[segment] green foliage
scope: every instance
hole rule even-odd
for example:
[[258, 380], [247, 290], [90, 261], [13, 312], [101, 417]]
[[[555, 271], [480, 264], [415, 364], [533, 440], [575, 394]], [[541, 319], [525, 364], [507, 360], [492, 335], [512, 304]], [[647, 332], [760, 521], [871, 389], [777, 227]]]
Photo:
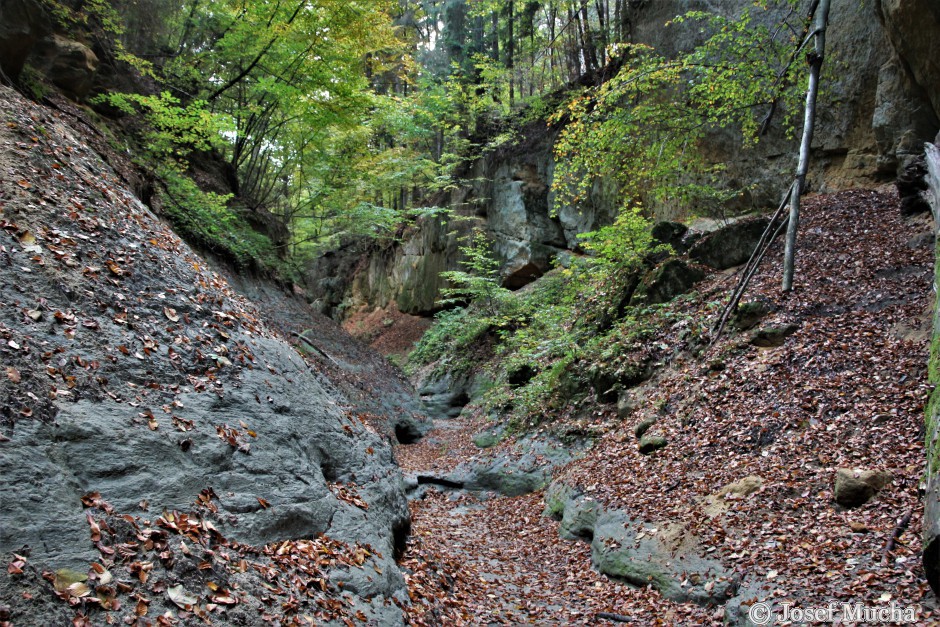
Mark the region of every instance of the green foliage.
[[614, 223], [592, 232], [588, 232], [580, 235], [585, 249], [594, 254], [597, 262], [610, 265], [620, 270], [635, 271], [641, 266], [645, 256], [651, 253], [667, 252], [667, 247], [656, 245], [651, 232], [651, 224], [642, 214], [638, 206], [620, 212]]
[[255, 230], [230, 204], [231, 196], [202, 191], [191, 179], [174, 167], [164, 166], [157, 173], [163, 184], [160, 193], [163, 210], [181, 236], [192, 242], [226, 258], [241, 269], [263, 269], [280, 272], [281, 276], [289, 276], [288, 269], [279, 258], [270, 239]]
[[[616, 184], [624, 207], [659, 205], [692, 208], [701, 213], [720, 206], [737, 192], [726, 188], [720, 177], [722, 168], [711, 163], [704, 150], [709, 134], [719, 129], [740, 128], [744, 146], [756, 143], [761, 122], [771, 107], [790, 101], [798, 93], [791, 75], [797, 68], [792, 62], [795, 43], [792, 31], [782, 28], [772, 31], [757, 21], [758, 14], [772, 9], [758, 4], [750, 7], [734, 20], [695, 11], [677, 19], [674, 23], [695, 22], [708, 37], [692, 51], [670, 60], [646, 45], [620, 44], [614, 50], [625, 59], [623, 69], [603, 85], [585, 90], [554, 116], [555, 121], [568, 120], [554, 149], [559, 164], [554, 184], [563, 202], [582, 203], [597, 177], [611, 177]], [[795, 110], [782, 105], [784, 111]]]
[[[590, 373], [598, 370], [609, 371], [615, 379], [637, 366], [635, 352], [646, 343], [657, 323], [650, 315], [660, 308], [637, 310], [626, 305], [630, 287], [647, 268], [649, 254], [662, 251], [650, 234], [650, 223], [637, 211], [625, 211], [613, 225], [585, 235], [585, 246], [594, 254], [574, 259], [568, 268], [556, 268], [524, 291], [512, 293], [499, 285], [498, 266], [483, 232], [475, 231], [464, 249], [464, 271], [444, 273], [456, 286], [448, 292], [448, 302], [470, 302], [467, 306], [439, 314], [436, 322], [409, 357], [409, 367], [413, 370], [435, 361], [438, 371], [480, 371], [479, 351], [482, 339], [488, 336], [495, 345], [494, 356], [488, 364], [496, 383], [484, 396], [485, 407], [510, 414], [513, 428], [527, 428], [543, 420], [547, 411], [557, 411], [591, 391]], [[511, 385], [507, 373], [524, 370], [533, 373], [528, 381]]]
[[459, 374], [468, 370], [473, 366], [468, 357], [471, 349], [490, 329], [488, 321], [482, 316], [476, 315], [463, 306], [442, 311], [435, 315], [435, 323], [422, 337], [408, 357], [407, 368], [412, 373], [422, 366], [436, 362], [440, 362], [437, 367], [438, 372], [448, 371]]
[[224, 195], [203, 191], [187, 174], [189, 156], [195, 151], [210, 151], [223, 143], [224, 121], [210, 111], [204, 101], [194, 101], [185, 105], [167, 91], [157, 95], [114, 93], [97, 97], [98, 102], [105, 102], [127, 114], [143, 117], [142, 147], [137, 159], [153, 170], [160, 183], [158, 188], [163, 211], [180, 235], [195, 245], [205, 248], [227, 259], [240, 269], [261, 269], [287, 277], [292, 273], [289, 264], [282, 260], [270, 238], [257, 231], [239, 211], [231, 193]]
[[508, 324], [505, 314], [512, 299], [511, 291], [502, 287], [499, 272], [500, 262], [493, 254], [486, 233], [480, 229], [475, 229], [468, 238], [468, 243], [459, 249], [463, 257], [460, 263], [466, 270], [444, 272], [440, 274], [452, 285], [442, 290], [442, 298], [439, 303], [443, 306], [472, 302], [475, 307], [491, 319], [490, 323], [498, 327]]
[[129, 93], [115, 93], [98, 95], [93, 101], [105, 102], [127, 114], [141, 114], [146, 124], [144, 135], [144, 150], [156, 161], [170, 160], [184, 165], [187, 156], [194, 151], [206, 151], [222, 145], [222, 133], [228, 130], [221, 118], [210, 111], [205, 101], [193, 101], [185, 105], [167, 91], [157, 95], [145, 95]]

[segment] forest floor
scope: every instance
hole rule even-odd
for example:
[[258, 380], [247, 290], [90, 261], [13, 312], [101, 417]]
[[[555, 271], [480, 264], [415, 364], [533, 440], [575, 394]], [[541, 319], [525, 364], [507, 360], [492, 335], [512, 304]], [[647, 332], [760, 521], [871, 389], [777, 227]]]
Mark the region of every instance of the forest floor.
[[[604, 504], [650, 522], [678, 521], [716, 558], [749, 581], [764, 585], [775, 599], [806, 607], [846, 601], [873, 606], [914, 606], [919, 624], [937, 624], [940, 614], [920, 564], [924, 446], [924, 406], [931, 389], [927, 381], [933, 253], [932, 224], [927, 217], [902, 218], [892, 189], [815, 196], [805, 203], [796, 289], [787, 297], [779, 293], [780, 250], [772, 252], [753, 282], [746, 299], [764, 298], [774, 310], [762, 323], [797, 326], [781, 347], [752, 347], [743, 333], [730, 332], [703, 356], [678, 355], [635, 392], [638, 411], [620, 423], [612, 406], [596, 405], [594, 423], [606, 431], [586, 456], [562, 469], [555, 478], [579, 487]], [[413, 603], [410, 618], [413, 624], [599, 624], [609, 612], [620, 620], [645, 625], [722, 624], [724, 608], [673, 603], [651, 588], [640, 589], [611, 579], [592, 569], [589, 543], [560, 539], [558, 522], [543, 515], [543, 492], [511, 498], [432, 489], [412, 502], [413, 535], [404, 563]], [[437, 428], [417, 444], [399, 446], [395, 455], [406, 473], [447, 471], [484, 453], [470, 439], [489, 424], [469, 407], [458, 420], [437, 420]], [[841, 467], [889, 469], [894, 480], [871, 501], [858, 509], [844, 509], [833, 502], [834, 471]], [[710, 494], [746, 476], [759, 476], [764, 485], [750, 497], [725, 503], [728, 510], [717, 517], [703, 513]], [[649, 456], [639, 455], [632, 432], [636, 422], [658, 413], [657, 431], [669, 439], [669, 446]], [[736, 278], [731, 271], [712, 275], [698, 287], [699, 300], [688, 304], [690, 315], [704, 311], [704, 301], [722, 299]]]

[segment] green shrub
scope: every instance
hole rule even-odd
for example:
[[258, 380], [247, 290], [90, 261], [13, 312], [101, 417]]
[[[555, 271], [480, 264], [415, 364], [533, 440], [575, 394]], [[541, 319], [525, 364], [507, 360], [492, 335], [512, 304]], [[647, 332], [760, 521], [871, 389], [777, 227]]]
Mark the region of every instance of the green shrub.
[[272, 242], [268, 237], [254, 229], [244, 217], [240, 215], [231, 203], [231, 195], [221, 195], [202, 191], [194, 181], [174, 167], [164, 166], [156, 172], [163, 184], [160, 194], [164, 213], [182, 237], [193, 244], [207, 249], [227, 259], [240, 269], [261, 269], [274, 271], [283, 276], [289, 275], [289, 269], [279, 258]]

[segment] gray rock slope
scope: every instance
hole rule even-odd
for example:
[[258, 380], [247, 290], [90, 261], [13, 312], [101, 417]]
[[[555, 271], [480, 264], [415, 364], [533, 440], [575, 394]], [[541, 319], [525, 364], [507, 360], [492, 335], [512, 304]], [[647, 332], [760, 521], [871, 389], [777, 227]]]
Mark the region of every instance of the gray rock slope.
[[326, 388], [315, 368], [266, 325], [265, 316], [233, 290], [137, 200], [61, 114], [42, 109], [0, 87], [4, 110], [0, 133], [0, 391], [0, 539], [0, 618], [18, 625], [60, 625], [82, 616], [92, 625], [141, 615], [146, 623], [164, 615], [187, 624], [261, 624], [307, 618], [327, 624], [351, 618], [383, 625], [402, 622], [398, 604], [407, 598], [394, 557], [407, 538], [410, 520], [400, 475], [387, 442], [344, 406], [345, 400]]

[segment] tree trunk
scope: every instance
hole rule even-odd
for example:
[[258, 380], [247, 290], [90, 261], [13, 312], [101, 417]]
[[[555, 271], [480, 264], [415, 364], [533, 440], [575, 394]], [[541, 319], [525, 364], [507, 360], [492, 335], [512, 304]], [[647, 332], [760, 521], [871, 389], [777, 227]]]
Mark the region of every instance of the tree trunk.
[[491, 15], [492, 33], [492, 39], [491, 58], [495, 63], [499, 63], [499, 18], [498, 11], [494, 10]]
[[[923, 548], [922, 561], [927, 580], [935, 594], [940, 594], [940, 385], [940, 325], [940, 300], [935, 296], [933, 323], [933, 339], [928, 372], [930, 382], [936, 386], [927, 405], [926, 428], [926, 439], [927, 444], [926, 491], [924, 496], [923, 533]], [[932, 210], [936, 225], [940, 215], [940, 150], [932, 144], [926, 144], [926, 155], [928, 191], [927, 198]], [[940, 293], [940, 280], [934, 279], [933, 290], [935, 294]], [[940, 257], [935, 266], [940, 269]]]
[[515, 23], [514, 0], [508, 0], [508, 16], [507, 61], [506, 65], [509, 75], [509, 106], [512, 107], [515, 99], [515, 77], [514, 73], [515, 41]]
[[598, 68], [597, 54], [590, 23], [587, 0], [582, 0], [581, 3], [582, 24], [583, 22], [582, 40], [587, 71], [592, 71]]
[[799, 223], [800, 198], [804, 190], [809, 163], [810, 151], [814, 128], [816, 103], [820, 73], [825, 51], [825, 37], [831, 0], [820, 0], [815, 12], [813, 33], [814, 39], [814, 50], [807, 56], [810, 69], [804, 119], [804, 127], [796, 176], [792, 186], [790, 197], [790, 210], [785, 245], [782, 290], [787, 293], [792, 290], [796, 251], [796, 240]]

